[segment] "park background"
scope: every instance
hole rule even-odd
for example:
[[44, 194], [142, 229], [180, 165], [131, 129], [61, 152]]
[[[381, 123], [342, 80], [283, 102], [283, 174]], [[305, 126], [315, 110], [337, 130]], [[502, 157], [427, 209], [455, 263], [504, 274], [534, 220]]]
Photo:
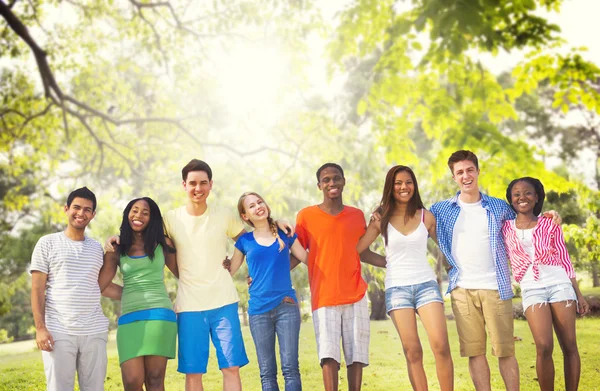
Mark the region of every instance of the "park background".
[[[0, 390], [44, 390], [40, 353], [34, 350], [28, 266], [35, 242], [42, 235], [64, 229], [64, 201], [70, 190], [86, 184], [98, 195], [98, 212], [87, 233], [100, 241], [117, 232], [124, 206], [133, 197], [151, 196], [165, 211], [186, 202], [179, 171], [192, 157], [207, 160], [214, 170], [214, 186], [209, 202], [233, 207], [242, 191], [257, 191], [265, 197], [275, 217], [294, 221], [297, 210], [321, 200], [314, 171], [328, 160], [344, 166], [347, 182], [343, 201], [368, 213], [379, 201], [387, 168], [399, 163], [414, 168], [426, 207], [457, 191], [445, 162], [456, 149], [471, 149], [480, 157], [480, 185], [486, 193], [502, 198], [511, 179], [527, 175], [541, 178], [547, 190], [547, 207], [560, 211], [569, 248], [583, 290], [597, 312], [600, 308], [599, 243], [600, 187], [600, 41], [596, 39], [600, 7], [595, 0], [403, 0], [281, 0], [0, 0], [0, 344]], [[364, 371], [365, 390], [409, 389], [400, 341], [384, 310], [383, 271], [362, 265], [372, 307], [371, 366]], [[306, 390], [322, 388], [309, 310], [310, 300], [306, 270], [302, 265], [293, 272], [294, 285], [302, 302], [301, 369]], [[592, 317], [577, 322], [582, 362], [582, 390], [600, 389], [599, 319]], [[516, 320], [517, 350], [524, 390], [535, 390], [535, 349], [525, 320]], [[471, 389], [466, 362], [460, 358], [454, 321], [448, 320], [458, 389]], [[241, 370], [245, 389], [259, 389], [258, 371], [248, 328], [243, 328], [251, 364]], [[110, 362], [107, 389], [122, 388], [113, 337], [109, 343]], [[247, 292], [243, 269], [235, 277], [240, 295], [240, 317], [246, 322]], [[421, 333], [430, 388], [437, 388], [432, 356]], [[442, 286], [446, 278], [438, 249], [430, 242], [430, 256]], [[183, 389], [183, 377], [169, 363], [167, 390]], [[103, 307], [114, 329], [121, 306], [103, 298]], [[216, 365], [211, 360], [206, 389], [221, 387]], [[555, 349], [558, 389], [562, 383], [562, 360], [559, 347]], [[167, 271], [166, 282], [171, 296], [175, 296], [176, 280]], [[494, 390], [503, 388], [493, 360]], [[520, 317], [517, 297], [514, 316]]]

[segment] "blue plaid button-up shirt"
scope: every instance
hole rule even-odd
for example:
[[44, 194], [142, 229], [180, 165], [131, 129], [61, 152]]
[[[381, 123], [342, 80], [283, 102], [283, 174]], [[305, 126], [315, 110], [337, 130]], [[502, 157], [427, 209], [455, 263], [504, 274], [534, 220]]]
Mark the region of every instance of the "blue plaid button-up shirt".
[[[482, 206], [487, 212], [490, 243], [496, 271], [499, 295], [502, 300], [513, 298], [507, 252], [503, 241], [501, 229], [505, 220], [514, 219], [516, 214], [505, 201], [480, 193]], [[454, 197], [431, 205], [431, 211], [436, 219], [436, 230], [439, 247], [445, 256], [451, 267], [448, 273], [449, 279], [448, 293], [457, 287], [460, 270], [456, 261], [452, 255], [453, 230], [461, 210], [458, 202], [459, 192]]]

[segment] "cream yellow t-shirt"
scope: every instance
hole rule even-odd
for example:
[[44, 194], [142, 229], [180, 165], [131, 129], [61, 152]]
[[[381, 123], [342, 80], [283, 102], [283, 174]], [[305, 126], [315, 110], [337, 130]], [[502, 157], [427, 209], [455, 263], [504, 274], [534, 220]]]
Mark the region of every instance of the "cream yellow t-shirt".
[[240, 219], [227, 209], [216, 206], [209, 205], [203, 216], [193, 216], [188, 213], [185, 206], [167, 212], [164, 219], [167, 234], [174, 242], [177, 252], [177, 259], [179, 271], [179, 281], [175, 309], [176, 313], [190, 311], [203, 311], [217, 308], [240, 301], [230, 273], [221, 266], [226, 254], [227, 239], [238, 235], [244, 228]]

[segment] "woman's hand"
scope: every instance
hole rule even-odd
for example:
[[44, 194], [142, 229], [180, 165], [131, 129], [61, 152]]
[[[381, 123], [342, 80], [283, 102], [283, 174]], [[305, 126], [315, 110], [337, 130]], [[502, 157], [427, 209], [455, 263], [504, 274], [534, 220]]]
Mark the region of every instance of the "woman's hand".
[[577, 303], [577, 311], [581, 316], [585, 316], [588, 312], [589, 314], [590, 309], [589, 305], [583, 295], [578, 295], [577, 298], [578, 302]]

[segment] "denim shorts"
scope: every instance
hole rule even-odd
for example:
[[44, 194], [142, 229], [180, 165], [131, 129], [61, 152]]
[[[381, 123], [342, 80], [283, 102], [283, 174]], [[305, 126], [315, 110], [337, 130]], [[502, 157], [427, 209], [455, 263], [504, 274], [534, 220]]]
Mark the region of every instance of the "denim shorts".
[[527, 289], [522, 292], [522, 297], [523, 313], [531, 306], [537, 304], [541, 305], [566, 301], [568, 306], [573, 305], [570, 303], [578, 301], [575, 292], [571, 283], [564, 283], [562, 284], [558, 284], [543, 288]]
[[398, 286], [389, 288], [385, 290], [386, 302], [386, 309], [388, 313], [394, 310], [408, 308], [417, 309], [427, 304], [435, 302], [443, 303], [443, 299], [438, 284], [434, 279], [426, 282], [414, 285]]

